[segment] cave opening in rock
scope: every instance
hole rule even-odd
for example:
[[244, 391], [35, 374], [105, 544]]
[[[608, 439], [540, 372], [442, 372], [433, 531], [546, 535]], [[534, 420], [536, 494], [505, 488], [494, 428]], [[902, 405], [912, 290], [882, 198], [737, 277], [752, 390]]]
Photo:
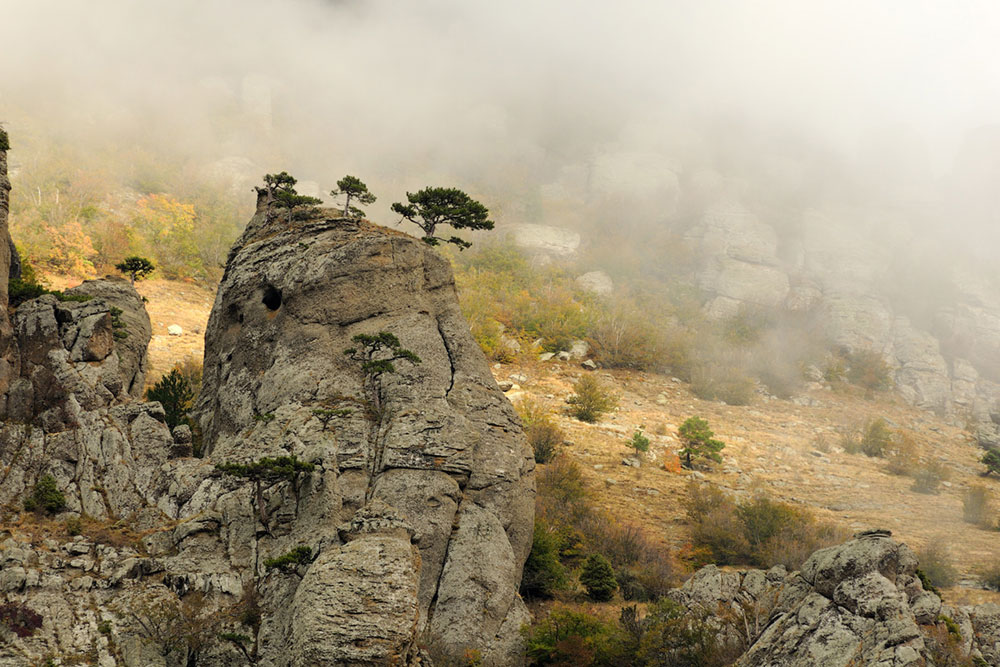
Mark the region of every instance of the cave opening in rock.
[[273, 311], [277, 310], [282, 304], [282, 291], [271, 285], [267, 285], [265, 289], [262, 301], [267, 308]]

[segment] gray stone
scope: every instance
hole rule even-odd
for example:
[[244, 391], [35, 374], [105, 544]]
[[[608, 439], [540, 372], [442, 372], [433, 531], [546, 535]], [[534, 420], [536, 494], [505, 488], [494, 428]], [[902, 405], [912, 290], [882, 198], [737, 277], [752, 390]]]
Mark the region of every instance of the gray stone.
[[611, 278], [603, 271], [591, 271], [576, 277], [576, 284], [585, 291], [600, 296], [608, 296], [614, 291], [614, 284]]

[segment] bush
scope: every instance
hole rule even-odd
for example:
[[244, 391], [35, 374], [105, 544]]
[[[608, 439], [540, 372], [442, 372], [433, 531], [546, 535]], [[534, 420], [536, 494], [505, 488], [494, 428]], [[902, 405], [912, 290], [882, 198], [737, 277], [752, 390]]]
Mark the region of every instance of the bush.
[[66, 508], [65, 496], [58, 488], [56, 480], [50, 475], [43, 475], [36, 482], [31, 495], [24, 502], [25, 510], [32, 511], [40, 510], [50, 514], [55, 514]]
[[7, 602], [0, 605], [0, 624], [4, 625], [18, 637], [25, 638], [32, 636], [35, 632], [42, 627], [43, 617], [39, 614], [25, 605], [17, 602]]
[[592, 616], [562, 608], [555, 608], [535, 627], [524, 626], [521, 631], [525, 641], [526, 655], [530, 665], [564, 665], [568, 667], [578, 665], [609, 664], [601, 659], [606, 655], [615, 635], [615, 629]]
[[575, 526], [582, 522], [591, 512], [588, 500], [589, 496], [583, 480], [581, 468], [575, 461], [564, 455], [555, 457], [536, 478], [537, 488], [537, 514], [556, 527]]
[[990, 590], [1000, 592], [1000, 562], [995, 562], [987, 566], [980, 568], [978, 573], [984, 587]]
[[145, 394], [146, 401], [159, 401], [164, 408], [166, 425], [171, 429], [187, 421], [186, 412], [191, 408], [195, 395], [188, 381], [176, 367], [158, 381]]
[[732, 663], [736, 656], [724, 655], [717, 640], [718, 622], [706, 613], [688, 610], [671, 600], [662, 600], [652, 607], [641, 625], [641, 631], [636, 657], [640, 665], [671, 667], [719, 667]]
[[952, 563], [948, 551], [941, 542], [932, 542], [916, 552], [918, 560], [920, 571], [934, 588], [946, 588], [954, 585], [958, 578], [958, 572]]
[[885, 419], [880, 417], [869, 421], [863, 431], [859, 444], [860, 452], [870, 457], [882, 457], [892, 441], [892, 433]]
[[816, 550], [842, 542], [847, 536], [847, 531], [828, 523], [818, 522], [804, 510], [773, 500], [762, 494], [738, 504], [718, 488], [691, 483], [688, 490], [687, 511], [694, 547], [709, 557], [699, 560], [724, 565], [748, 564], [769, 567], [780, 564], [794, 570]]
[[527, 439], [533, 450], [536, 463], [544, 464], [550, 462], [565, 438], [563, 432], [553, 420], [548, 412], [538, 403], [529, 399], [525, 399], [518, 404], [517, 409], [525, 429]]
[[566, 580], [565, 571], [558, 558], [558, 538], [548, 528], [543, 520], [535, 519], [532, 547], [524, 567], [520, 590], [522, 596], [527, 599], [546, 598], [552, 598], [554, 593], [565, 586]]
[[64, 527], [68, 536], [76, 536], [81, 534], [83, 530], [83, 526], [80, 517], [73, 516], [66, 519], [64, 523]]
[[849, 382], [865, 389], [870, 392], [887, 390], [893, 386], [890, 368], [882, 355], [872, 350], [857, 350], [859, 351], [848, 352], [845, 356], [847, 367], [845, 375]]
[[585, 375], [574, 385], [575, 393], [566, 401], [570, 406], [570, 414], [583, 422], [592, 423], [598, 422], [604, 414], [614, 409], [617, 405], [618, 401], [611, 391], [604, 386], [594, 375]]
[[898, 434], [896, 441], [892, 442], [886, 456], [888, 472], [895, 475], [908, 476], [914, 473], [919, 457], [917, 446], [912, 437], [907, 434]]
[[626, 368], [640, 370], [652, 369], [663, 365], [669, 345], [666, 326], [655, 323], [649, 318], [649, 312], [632, 305], [618, 307], [599, 315], [590, 330], [590, 334], [587, 339], [594, 356], [607, 368]]
[[296, 547], [290, 551], [278, 557], [270, 559], [265, 559], [263, 564], [267, 570], [276, 569], [284, 573], [297, 573], [297, 568], [301, 565], [307, 565], [312, 562], [313, 554], [311, 548], [305, 545]]
[[948, 470], [943, 464], [937, 461], [931, 461], [926, 464], [918, 468], [914, 475], [914, 482], [911, 488], [914, 492], [929, 494], [934, 494], [938, 493], [940, 483], [948, 478]]
[[730, 405], [750, 405], [756, 389], [755, 382], [746, 371], [744, 355], [730, 351], [712, 355], [700, 360], [694, 367], [691, 377], [691, 391], [702, 400], [718, 400]]
[[988, 529], [994, 526], [993, 510], [989, 491], [984, 486], [973, 486], [966, 489], [963, 498], [963, 517], [966, 522]]
[[1000, 474], [1000, 451], [989, 449], [982, 457], [981, 461], [987, 468], [986, 474], [995, 473]]
[[611, 600], [618, 586], [614, 572], [608, 560], [600, 554], [592, 554], [586, 561], [580, 575], [580, 582], [585, 588], [590, 599], [599, 602], [605, 602]]

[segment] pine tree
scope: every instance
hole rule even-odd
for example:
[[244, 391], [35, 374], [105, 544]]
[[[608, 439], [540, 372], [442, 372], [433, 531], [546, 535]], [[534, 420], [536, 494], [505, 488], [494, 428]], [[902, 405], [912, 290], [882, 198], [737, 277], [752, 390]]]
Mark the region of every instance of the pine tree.
[[423, 240], [430, 245], [438, 245], [443, 241], [456, 245], [461, 249], [469, 248], [472, 244], [456, 236], [445, 239], [435, 236], [436, 228], [440, 225], [448, 225], [455, 229], [490, 230], [494, 228], [494, 223], [488, 219], [488, 208], [457, 188], [427, 187], [415, 193], [407, 193], [408, 204], [393, 203], [391, 209], [404, 219], [418, 225], [424, 233]]
[[684, 458], [684, 466], [689, 469], [693, 467], [694, 460], [700, 458], [706, 458], [720, 463], [722, 459], [720, 452], [725, 446], [723, 442], [713, 439], [714, 434], [710, 429], [707, 421], [698, 417], [691, 417], [682, 424], [678, 433], [684, 445], [679, 454]]
[[585, 587], [588, 597], [597, 602], [605, 602], [611, 600], [618, 587], [614, 572], [608, 560], [600, 554], [591, 554], [585, 563], [580, 576], [580, 582]]
[[123, 261], [115, 265], [116, 270], [128, 275], [133, 285], [138, 280], [142, 280], [156, 268], [151, 261], [145, 258], [137, 256], [125, 257]]
[[330, 196], [336, 198], [343, 195], [346, 199], [344, 204], [343, 215], [346, 217], [352, 217], [359, 218], [364, 216], [364, 211], [351, 205], [352, 198], [362, 205], [370, 205], [376, 201], [376, 196], [370, 193], [366, 184], [356, 177], [346, 174], [343, 178], [337, 181], [338, 189], [330, 191]]
[[265, 174], [264, 179], [264, 187], [255, 187], [257, 192], [266, 196], [267, 215], [269, 221], [277, 215], [275, 209], [284, 210], [286, 222], [295, 219], [308, 219], [316, 215], [316, 207], [323, 202], [319, 199], [311, 196], [299, 195], [295, 189], [296, 179], [286, 172], [284, 171], [277, 174]]

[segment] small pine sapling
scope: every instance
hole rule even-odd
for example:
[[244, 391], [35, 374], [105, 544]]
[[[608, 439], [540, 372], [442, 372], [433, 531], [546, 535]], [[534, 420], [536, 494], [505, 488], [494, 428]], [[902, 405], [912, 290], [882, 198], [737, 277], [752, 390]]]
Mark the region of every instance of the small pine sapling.
[[693, 469], [694, 461], [701, 458], [709, 459], [716, 462], [721, 462], [722, 458], [720, 451], [726, 446], [723, 442], [713, 439], [714, 434], [710, 429], [707, 421], [698, 417], [690, 417], [679, 428], [678, 433], [684, 446], [680, 451], [680, 455], [684, 460], [684, 468]]
[[986, 474], [996, 473], [996, 474], [1000, 475], [1000, 451], [994, 449], [990, 449], [985, 453], [981, 459], [981, 461], [987, 468]]
[[637, 456], [648, 451], [650, 444], [650, 439], [644, 435], [642, 428], [637, 428], [633, 434], [631, 439], [627, 441], [628, 446], [635, 450]]
[[592, 554], [587, 558], [580, 575], [580, 582], [585, 588], [590, 599], [599, 602], [605, 602], [610, 601], [618, 587], [617, 581], [611, 565], [605, 557], [599, 554]]
[[164, 408], [166, 424], [171, 430], [187, 421], [186, 414], [192, 405], [195, 395], [188, 381], [177, 368], [174, 368], [146, 391], [145, 397], [147, 401], [159, 401]]
[[295, 548], [281, 556], [271, 559], [266, 559], [263, 564], [267, 570], [277, 570], [286, 574], [298, 574], [298, 567], [301, 565], [308, 565], [312, 560], [312, 548], [302, 545]]
[[305, 220], [316, 216], [317, 211], [316, 207], [323, 201], [315, 197], [298, 194], [294, 186], [298, 181], [287, 172], [283, 171], [277, 174], [265, 174], [264, 179], [264, 187], [255, 187], [259, 197], [263, 197], [266, 205], [266, 216], [269, 221], [276, 218], [279, 210], [283, 210], [287, 223], [293, 220]]

